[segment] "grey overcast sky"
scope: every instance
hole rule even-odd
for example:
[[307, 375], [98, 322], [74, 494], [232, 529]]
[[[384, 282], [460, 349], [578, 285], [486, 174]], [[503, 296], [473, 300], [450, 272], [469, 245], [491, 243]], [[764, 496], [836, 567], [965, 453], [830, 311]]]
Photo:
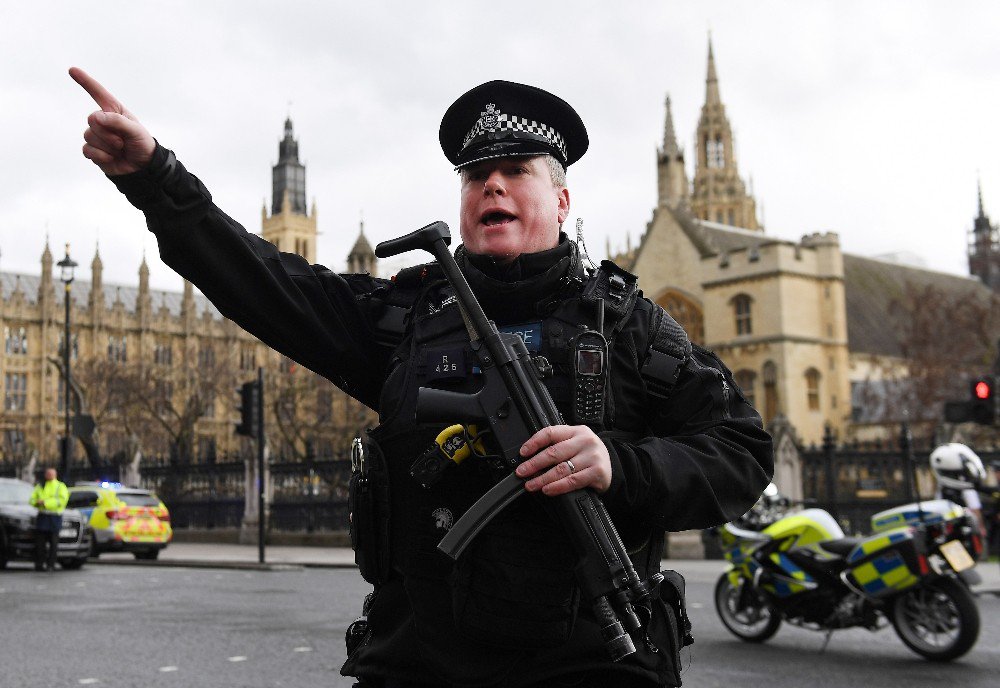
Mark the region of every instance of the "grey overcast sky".
[[907, 1], [607, 1], [316, 2], [103, 0], [98, 2], [5, 2], [0, 14], [0, 271], [37, 274], [46, 233], [57, 261], [67, 240], [86, 280], [98, 241], [107, 281], [133, 285], [145, 250], [154, 287], [178, 289], [181, 281], [161, 262], [142, 218], [80, 153], [86, 116], [96, 107], [65, 72], [77, 64], [100, 80], [208, 186], [220, 208], [257, 232], [284, 119], [290, 113], [307, 171], [307, 196], [318, 205], [318, 261], [341, 271], [362, 215], [372, 244], [442, 218], [457, 232], [458, 181], [436, 143], [441, 114], [454, 98], [474, 85], [496, 78], [532, 83], [562, 96], [579, 110], [592, 136], [590, 152], [570, 170], [572, 217], [582, 216], [592, 258], [604, 257], [606, 238], [616, 250], [638, 240], [656, 203], [655, 151], [663, 137], [664, 96], [671, 95], [678, 138], [689, 154], [704, 94], [708, 31], [712, 36], [723, 102], [735, 131], [740, 172], [753, 186], [768, 234], [793, 241], [814, 231], [838, 231], [844, 251], [864, 255], [911, 251], [934, 269], [967, 275], [965, 246], [976, 208], [977, 174], [981, 181], [986, 210], [1000, 220], [1000, 3]]

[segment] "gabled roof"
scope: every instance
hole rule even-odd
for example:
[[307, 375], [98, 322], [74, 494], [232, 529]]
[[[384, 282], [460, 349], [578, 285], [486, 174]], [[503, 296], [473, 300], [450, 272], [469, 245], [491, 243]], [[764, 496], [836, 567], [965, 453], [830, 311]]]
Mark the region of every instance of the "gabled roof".
[[930, 287], [955, 299], [978, 299], [987, 304], [993, 293], [977, 279], [910, 266], [883, 260], [843, 253], [844, 276], [849, 345], [852, 352], [902, 357], [903, 351], [899, 337], [891, 325], [896, 319], [891, 311], [893, 302], [904, 300], [909, 286], [918, 290]]
[[[27, 302], [33, 304], [37, 303], [41, 280], [40, 276], [15, 273], [0, 272], [0, 299], [7, 301], [17, 286], [23, 293]], [[127, 313], [136, 313], [139, 290], [136, 286], [104, 284], [102, 290], [106, 307], [110, 307], [119, 297]], [[165, 305], [173, 317], [180, 317], [183, 296], [181, 292], [150, 289], [151, 305], [155, 312]], [[92, 283], [76, 279], [71, 286], [71, 299], [78, 307], [88, 303]], [[196, 312], [200, 314], [207, 310], [215, 320], [222, 320], [223, 316], [203, 295], [194, 293]], [[57, 281], [55, 286], [58, 302], [62, 303], [62, 283]]]
[[[890, 325], [894, 320], [891, 310], [892, 304], [905, 296], [907, 284], [918, 290], [930, 286], [954, 298], [975, 298], [987, 303], [993, 293], [976, 278], [955, 275], [878, 259], [843, 253], [846, 311], [849, 347], [852, 352], [891, 356], [902, 356], [902, 347], [897, 334]], [[768, 236], [760, 232], [709, 222], [695, 218], [686, 211], [660, 207], [655, 212], [669, 212], [703, 258], [730, 252], [777, 243], [795, 243]], [[640, 253], [649, 234], [648, 229], [636, 253]]]

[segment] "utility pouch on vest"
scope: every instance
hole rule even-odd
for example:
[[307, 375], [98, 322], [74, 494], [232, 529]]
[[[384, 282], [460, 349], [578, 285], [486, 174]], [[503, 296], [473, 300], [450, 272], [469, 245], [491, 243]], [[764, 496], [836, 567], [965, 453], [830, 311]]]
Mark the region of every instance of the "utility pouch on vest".
[[557, 525], [538, 518], [501, 518], [488, 525], [458, 561], [451, 575], [452, 600], [455, 626], [462, 635], [484, 643], [511, 649], [551, 647], [562, 645], [569, 640], [575, 624], [580, 598], [574, 572], [575, 554]]
[[681, 685], [680, 670], [680, 649], [693, 643], [691, 632], [691, 624], [686, 612], [685, 595], [685, 581], [682, 575], [672, 570], [662, 571], [664, 579], [659, 588], [659, 596], [653, 600], [652, 616], [647, 628], [647, 639], [655, 647], [659, 660], [655, 668], [663, 685], [676, 686]]
[[352, 473], [349, 484], [350, 526], [351, 543], [355, 553], [355, 561], [363, 578], [375, 586], [385, 582], [390, 571], [389, 494], [388, 471], [384, 456], [377, 444], [369, 438], [363, 445], [360, 439], [355, 439], [352, 449]]

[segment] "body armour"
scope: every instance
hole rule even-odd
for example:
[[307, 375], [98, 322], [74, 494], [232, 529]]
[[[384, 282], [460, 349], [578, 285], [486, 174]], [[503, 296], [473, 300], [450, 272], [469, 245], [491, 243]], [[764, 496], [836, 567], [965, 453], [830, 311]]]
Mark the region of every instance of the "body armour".
[[[569, 541], [545, 507], [542, 495], [524, 495], [499, 515], [477, 537], [455, 565], [435, 548], [456, 520], [502, 476], [487, 460], [474, 456], [450, 468], [428, 489], [410, 475], [411, 466], [449, 423], [421, 427], [414, 420], [418, 388], [429, 387], [469, 393], [481, 386], [467, 331], [449, 285], [425, 273], [424, 286], [410, 311], [410, 325], [393, 355], [380, 403], [380, 425], [369, 433], [365, 456], [388, 477], [389, 510], [387, 542], [389, 570], [369, 571], [367, 577], [381, 588], [401, 585], [412, 612], [420, 659], [439, 677], [457, 684], [493, 685], [509, 673], [536, 664], [524, 680], [567, 671], [565, 654], [572, 652], [572, 670], [580, 671], [580, 656], [590, 656], [594, 669], [608, 668], [598, 627], [580, 597], [573, 570], [576, 558]], [[573, 380], [570, 344], [580, 332], [596, 327], [593, 306], [583, 299], [584, 280], [563, 282], [567, 296], [517, 310], [529, 317], [496, 323], [501, 330], [519, 333], [533, 357], [544, 357], [552, 370], [543, 381], [567, 422], [572, 422]], [[673, 650], [644, 647], [620, 669], [673, 683], [676, 679], [676, 651], [680, 646], [679, 609], [675, 607], [658, 620], [677, 641]], [[657, 569], [662, 550], [662, 531], [624, 516], [615, 520], [641, 579]], [[614, 427], [618, 433], [642, 433], [641, 399], [623, 410], [612, 389], [607, 390], [604, 421], [592, 428]], [[639, 386], [640, 364], [624, 369], [611, 371], [615, 379], [629, 378]], [[380, 589], [373, 604], [371, 632], [376, 635]], [[608, 318], [606, 330], [613, 336], [617, 320]]]

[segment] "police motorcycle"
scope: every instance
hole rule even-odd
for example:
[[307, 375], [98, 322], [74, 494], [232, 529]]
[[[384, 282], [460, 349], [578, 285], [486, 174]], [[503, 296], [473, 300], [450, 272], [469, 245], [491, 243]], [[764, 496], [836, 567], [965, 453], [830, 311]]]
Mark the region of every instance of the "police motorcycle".
[[814, 507], [790, 513], [790, 503], [771, 486], [750, 513], [719, 528], [719, 537], [730, 568], [719, 578], [714, 595], [716, 610], [727, 630], [746, 642], [765, 642], [777, 632], [782, 620], [805, 629], [827, 632], [827, 643], [834, 630], [859, 626], [875, 632], [891, 624], [904, 644], [914, 652], [932, 661], [951, 661], [970, 651], [979, 636], [980, 618], [974, 597], [959, 576], [976, 565], [967, 547], [975, 547], [975, 522], [963, 507], [944, 499], [908, 504], [880, 512], [872, 517], [873, 534], [864, 538], [846, 538], [840, 526], [828, 512]]

